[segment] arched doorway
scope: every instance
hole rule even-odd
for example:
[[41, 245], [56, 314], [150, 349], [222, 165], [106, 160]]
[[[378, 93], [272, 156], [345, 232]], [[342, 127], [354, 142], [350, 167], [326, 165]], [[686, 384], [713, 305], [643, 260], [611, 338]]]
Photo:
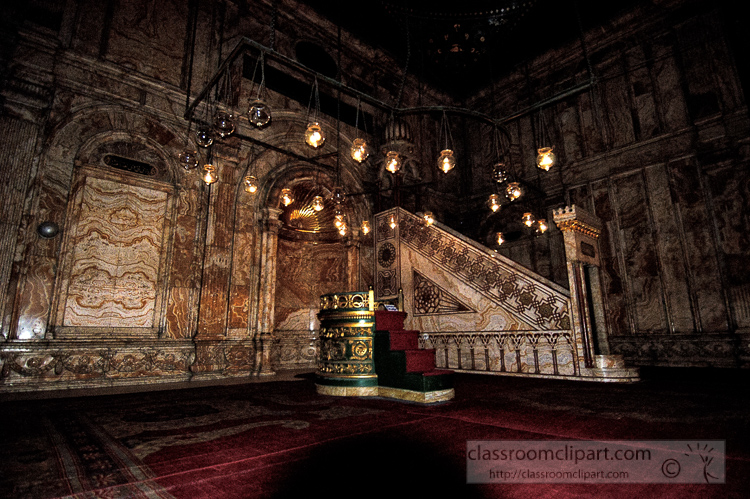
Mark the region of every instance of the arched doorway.
[[[274, 302], [274, 331], [275, 345], [272, 364], [278, 369], [310, 368], [316, 366], [319, 298], [322, 294], [368, 288], [363, 281], [362, 267], [369, 265], [361, 256], [361, 235], [359, 229], [362, 219], [369, 217], [369, 208], [360, 200], [346, 195], [338, 203], [333, 197], [336, 181], [330, 173], [308, 166], [294, 167], [294, 175], [288, 173], [276, 183], [269, 200], [278, 199], [282, 189], [289, 189], [293, 200], [287, 205], [279, 202], [280, 216], [276, 262], [276, 278]], [[316, 200], [323, 203], [316, 207]], [[366, 269], [363, 275], [370, 275]]]

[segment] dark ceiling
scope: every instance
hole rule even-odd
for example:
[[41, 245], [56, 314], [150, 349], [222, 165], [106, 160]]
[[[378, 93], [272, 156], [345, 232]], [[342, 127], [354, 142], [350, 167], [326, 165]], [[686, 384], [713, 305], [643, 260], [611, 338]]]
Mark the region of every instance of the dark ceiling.
[[423, 0], [354, 2], [350, 0], [302, 0], [317, 12], [369, 44], [382, 48], [392, 54], [409, 73], [415, 74], [460, 100], [505, 74], [521, 62], [545, 51], [578, 40], [581, 26], [584, 30], [605, 24], [620, 12], [637, 4], [652, 4], [647, 0]]

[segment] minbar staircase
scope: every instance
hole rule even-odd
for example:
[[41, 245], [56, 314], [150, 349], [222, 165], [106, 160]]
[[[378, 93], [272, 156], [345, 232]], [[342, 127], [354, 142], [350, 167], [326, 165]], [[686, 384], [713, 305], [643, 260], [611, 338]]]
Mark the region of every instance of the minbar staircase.
[[375, 311], [374, 363], [378, 378], [379, 392], [380, 396], [409, 400], [422, 403], [449, 400], [454, 396], [452, 371], [435, 369], [435, 349], [418, 349], [419, 331], [411, 330], [404, 330], [404, 320], [407, 316], [406, 312], [388, 311]]

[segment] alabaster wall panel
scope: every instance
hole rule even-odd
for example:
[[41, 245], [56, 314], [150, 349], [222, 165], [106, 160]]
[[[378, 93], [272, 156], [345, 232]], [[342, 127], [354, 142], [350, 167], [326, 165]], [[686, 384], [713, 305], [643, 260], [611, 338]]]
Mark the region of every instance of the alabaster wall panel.
[[630, 322], [627, 314], [628, 310], [627, 297], [625, 293], [626, 285], [624, 281], [621, 261], [618, 256], [620, 240], [617, 236], [618, 232], [618, 227], [615, 210], [610, 193], [610, 180], [603, 180], [592, 185], [593, 208], [592, 212], [596, 213], [604, 224], [605, 229], [600, 236], [600, 273], [602, 285], [603, 303], [606, 312], [607, 326], [611, 335], [630, 333]]
[[166, 313], [166, 318], [167, 336], [174, 339], [185, 338], [191, 338], [193, 334], [192, 327], [194, 314], [192, 305], [197, 290], [190, 288], [172, 287], [170, 291]]
[[652, 217], [654, 240], [659, 264], [659, 273], [664, 286], [665, 311], [668, 317], [665, 327], [672, 332], [690, 332], [694, 326], [690, 308], [684, 305], [690, 303], [690, 296], [687, 277], [683, 261], [684, 255], [679, 234], [679, 228], [675, 219], [675, 215], [671, 201], [669, 181], [666, 168], [663, 164], [645, 169]]
[[679, 212], [685, 247], [689, 249], [684, 257], [691, 273], [694, 298], [693, 306], [696, 312], [697, 329], [708, 332], [727, 330], [727, 313], [721, 290], [720, 273], [712, 229], [713, 221], [709, 215], [704, 191], [701, 184], [701, 174], [694, 160], [688, 159], [670, 164], [670, 175], [672, 179], [672, 194], [675, 205], [679, 206]]
[[655, 251], [649, 212], [643, 208], [647, 206], [646, 191], [642, 172], [638, 171], [634, 174], [618, 178], [615, 183], [615, 191], [619, 209], [620, 218], [619, 233], [626, 267], [628, 271], [629, 296], [634, 320], [639, 331], [658, 331], [663, 329], [666, 325], [662, 300], [663, 291], [659, 277], [658, 256]]
[[49, 258], [32, 256], [29, 260], [29, 269], [24, 281], [24, 288], [20, 296], [19, 317], [16, 338], [24, 340], [29, 339], [44, 339], [47, 327], [47, 319], [51, 302], [52, 286], [55, 275], [55, 261]]
[[77, 213], [78, 223], [70, 244], [73, 255], [66, 298], [63, 326], [95, 326], [153, 327], [154, 323], [154, 312], [162, 246], [163, 221], [166, 215], [167, 193], [88, 176], [83, 187], [82, 204]]
[[[280, 239], [278, 249], [275, 318], [276, 328], [287, 329], [299, 329], [295, 327], [287, 327], [291, 317], [301, 314], [306, 317], [310, 312], [317, 313], [319, 306], [319, 297], [323, 294], [346, 291], [347, 282], [346, 267], [347, 260], [345, 248], [340, 244], [330, 244], [312, 245]], [[309, 329], [309, 320], [300, 329]]]
[[229, 288], [229, 271], [231, 248], [221, 248], [212, 246], [206, 249], [207, 253], [203, 274], [203, 283], [201, 294], [199, 333], [213, 337], [224, 336], [227, 325], [227, 295]]
[[228, 328], [247, 328], [248, 324], [249, 298], [249, 289], [245, 286], [231, 286], [229, 292], [229, 313]]
[[113, 11], [112, 26], [108, 33], [106, 58], [120, 66], [129, 68], [149, 77], [179, 86], [181, 71], [182, 59], [184, 51], [189, 2], [175, 1], [129, 0], [125, 2], [116, 2]]

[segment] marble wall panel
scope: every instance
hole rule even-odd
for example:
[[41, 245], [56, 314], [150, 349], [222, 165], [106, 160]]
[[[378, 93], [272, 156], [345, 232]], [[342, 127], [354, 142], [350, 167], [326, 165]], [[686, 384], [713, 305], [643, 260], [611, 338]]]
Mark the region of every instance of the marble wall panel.
[[209, 186], [211, 197], [211, 206], [208, 219], [207, 242], [208, 245], [219, 247], [231, 247], [234, 228], [235, 194], [235, 186], [224, 182], [218, 182]]
[[250, 283], [252, 267], [255, 260], [255, 235], [251, 233], [245, 233], [237, 232], [234, 237], [232, 275], [232, 284], [239, 286], [248, 286]]
[[628, 318], [628, 300], [624, 278], [624, 272], [619, 258], [620, 250], [619, 226], [615, 210], [616, 206], [610, 194], [610, 184], [608, 179], [592, 184], [592, 193], [594, 210], [591, 211], [605, 224], [599, 239], [600, 255], [600, 272], [602, 283], [603, 302], [608, 327], [611, 335], [631, 334], [631, 325]]
[[[583, 138], [581, 132], [581, 127], [580, 116], [575, 106], [577, 102], [573, 101], [570, 105], [560, 106], [558, 116], [559, 129], [561, 133], [562, 147], [557, 146], [554, 150], [560, 162], [564, 161], [571, 162], [576, 160], [580, 160], [583, 156]], [[550, 145], [557, 142], [550, 136]]]
[[122, 184], [108, 180], [88, 177], [83, 188], [83, 200], [77, 214], [78, 224], [71, 241], [74, 255], [69, 273], [69, 284], [66, 297], [63, 326], [99, 326], [150, 327], [154, 325], [154, 315], [162, 240], [163, 223], [166, 212], [167, 192]]
[[97, 57], [100, 53], [100, 47], [102, 39], [102, 31], [107, 25], [106, 20], [108, 3], [92, 0], [84, 0], [79, 6], [80, 13], [77, 17], [74, 32], [74, 37], [72, 41], [72, 47], [78, 52], [93, 57]]
[[374, 286], [374, 269], [375, 265], [374, 256], [374, 247], [371, 238], [366, 245], [364, 242], [360, 248], [360, 289], [363, 290], [369, 289], [370, 286]]
[[674, 46], [675, 41], [672, 33], [665, 33], [654, 37], [650, 45], [650, 49], [652, 53], [652, 71], [658, 105], [657, 109], [662, 121], [669, 130], [679, 130], [689, 123], [684, 93], [682, 89], [682, 77], [675, 57]]
[[15, 338], [20, 339], [43, 339], [45, 336], [52, 295], [52, 286], [55, 276], [56, 262], [51, 258], [32, 256], [28, 260], [29, 266], [19, 298], [19, 316]]
[[229, 282], [231, 248], [223, 248], [211, 246], [206, 248], [207, 254], [203, 274], [203, 285], [201, 290], [200, 319], [198, 334], [206, 338], [214, 338], [224, 336], [227, 325]]
[[636, 45], [626, 52], [625, 59], [629, 72], [630, 91], [632, 92], [632, 106], [634, 119], [633, 121], [636, 128], [636, 136], [638, 140], [650, 139], [662, 132], [657, 115], [656, 104], [654, 100], [651, 76], [648, 67], [649, 63], [641, 45]]
[[248, 324], [249, 300], [249, 288], [246, 286], [231, 286], [229, 294], [229, 309], [228, 328], [247, 328]]
[[692, 278], [691, 283], [697, 305], [694, 311], [700, 332], [726, 331], [728, 327], [727, 310], [722, 294], [719, 268], [714, 237], [711, 228], [712, 220], [707, 211], [706, 200], [698, 169], [693, 160], [673, 162], [668, 165], [671, 182], [672, 196], [675, 204], [679, 205], [677, 211], [685, 246], [690, 249], [686, 256], [686, 263]]
[[180, 84], [182, 58], [185, 46], [186, 28], [188, 21], [188, 2], [155, 2], [151, 0], [131, 0], [127, 2], [115, 2], [111, 28], [107, 42], [106, 58], [122, 67], [126, 67], [156, 80], [160, 80], [176, 86]]
[[669, 332], [689, 332], [694, 330], [693, 316], [691, 310], [691, 296], [684, 264], [684, 250], [674, 215], [675, 209], [671, 201], [669, 181], [665, 165], [658, 165], [645, 169], [648, 191], [649, 202], [651, 209], [656, 247], [655, 251], [658, 255], [659, 270], [664, 284], [664, 298], [668, 319], [667, 324]]
[[198, 266], [199, 262], [196, 261], [196, 237], [197, 221], [195, 217], [182, 215], [177, 217], [173, 240], [171, 270], [171, 285], [177, 287], [194, 287], [200, 277], [200, 270]]
[[611, 79], [603, 80], [601, 84], [602, 88], [603, 121], [608, 124], [609, 130], [616, 130], [616, 133], [609, 132], [609, 137], [610, 147], [621, 147], [634, 142], [635, 136], [632, 117], [630, 111], [630, 103], [627, 97], [627, 93], [622, 91], [623, 88], [627, 88], [627, 82], [622, 75]]
[[667, 327], [663, 301], [663, 291], [660, 280], [658, 262], [658, 256], [655, 251], [649, 210], [643, 208], [647, 206], [646, 188], [642, 174], [639, 170], [633, 174], [617, 178], [614, 184], [619, 216], [619, 236], [627, 273], [627, 290], [633, 311], [633, 321], [638, 332], [658, 332], [665, 331]]
[[194, 323], [194, 310], [195, 294], [199, 291], [193, 288], [173, 287], [170, 291], [166, 313], [166, 324], [167, 336], [174, 339], [189, 338], [193, 337]]
[[298, 330], [309, 331], [311, 327], [316, 328], [320, 296], [324, 294], [345, 291], [347, 284], [345, 247], [341, 244], [331, 244], [311, 245], [280, 239], [278, 248], [275, 323], [275, 330]]

